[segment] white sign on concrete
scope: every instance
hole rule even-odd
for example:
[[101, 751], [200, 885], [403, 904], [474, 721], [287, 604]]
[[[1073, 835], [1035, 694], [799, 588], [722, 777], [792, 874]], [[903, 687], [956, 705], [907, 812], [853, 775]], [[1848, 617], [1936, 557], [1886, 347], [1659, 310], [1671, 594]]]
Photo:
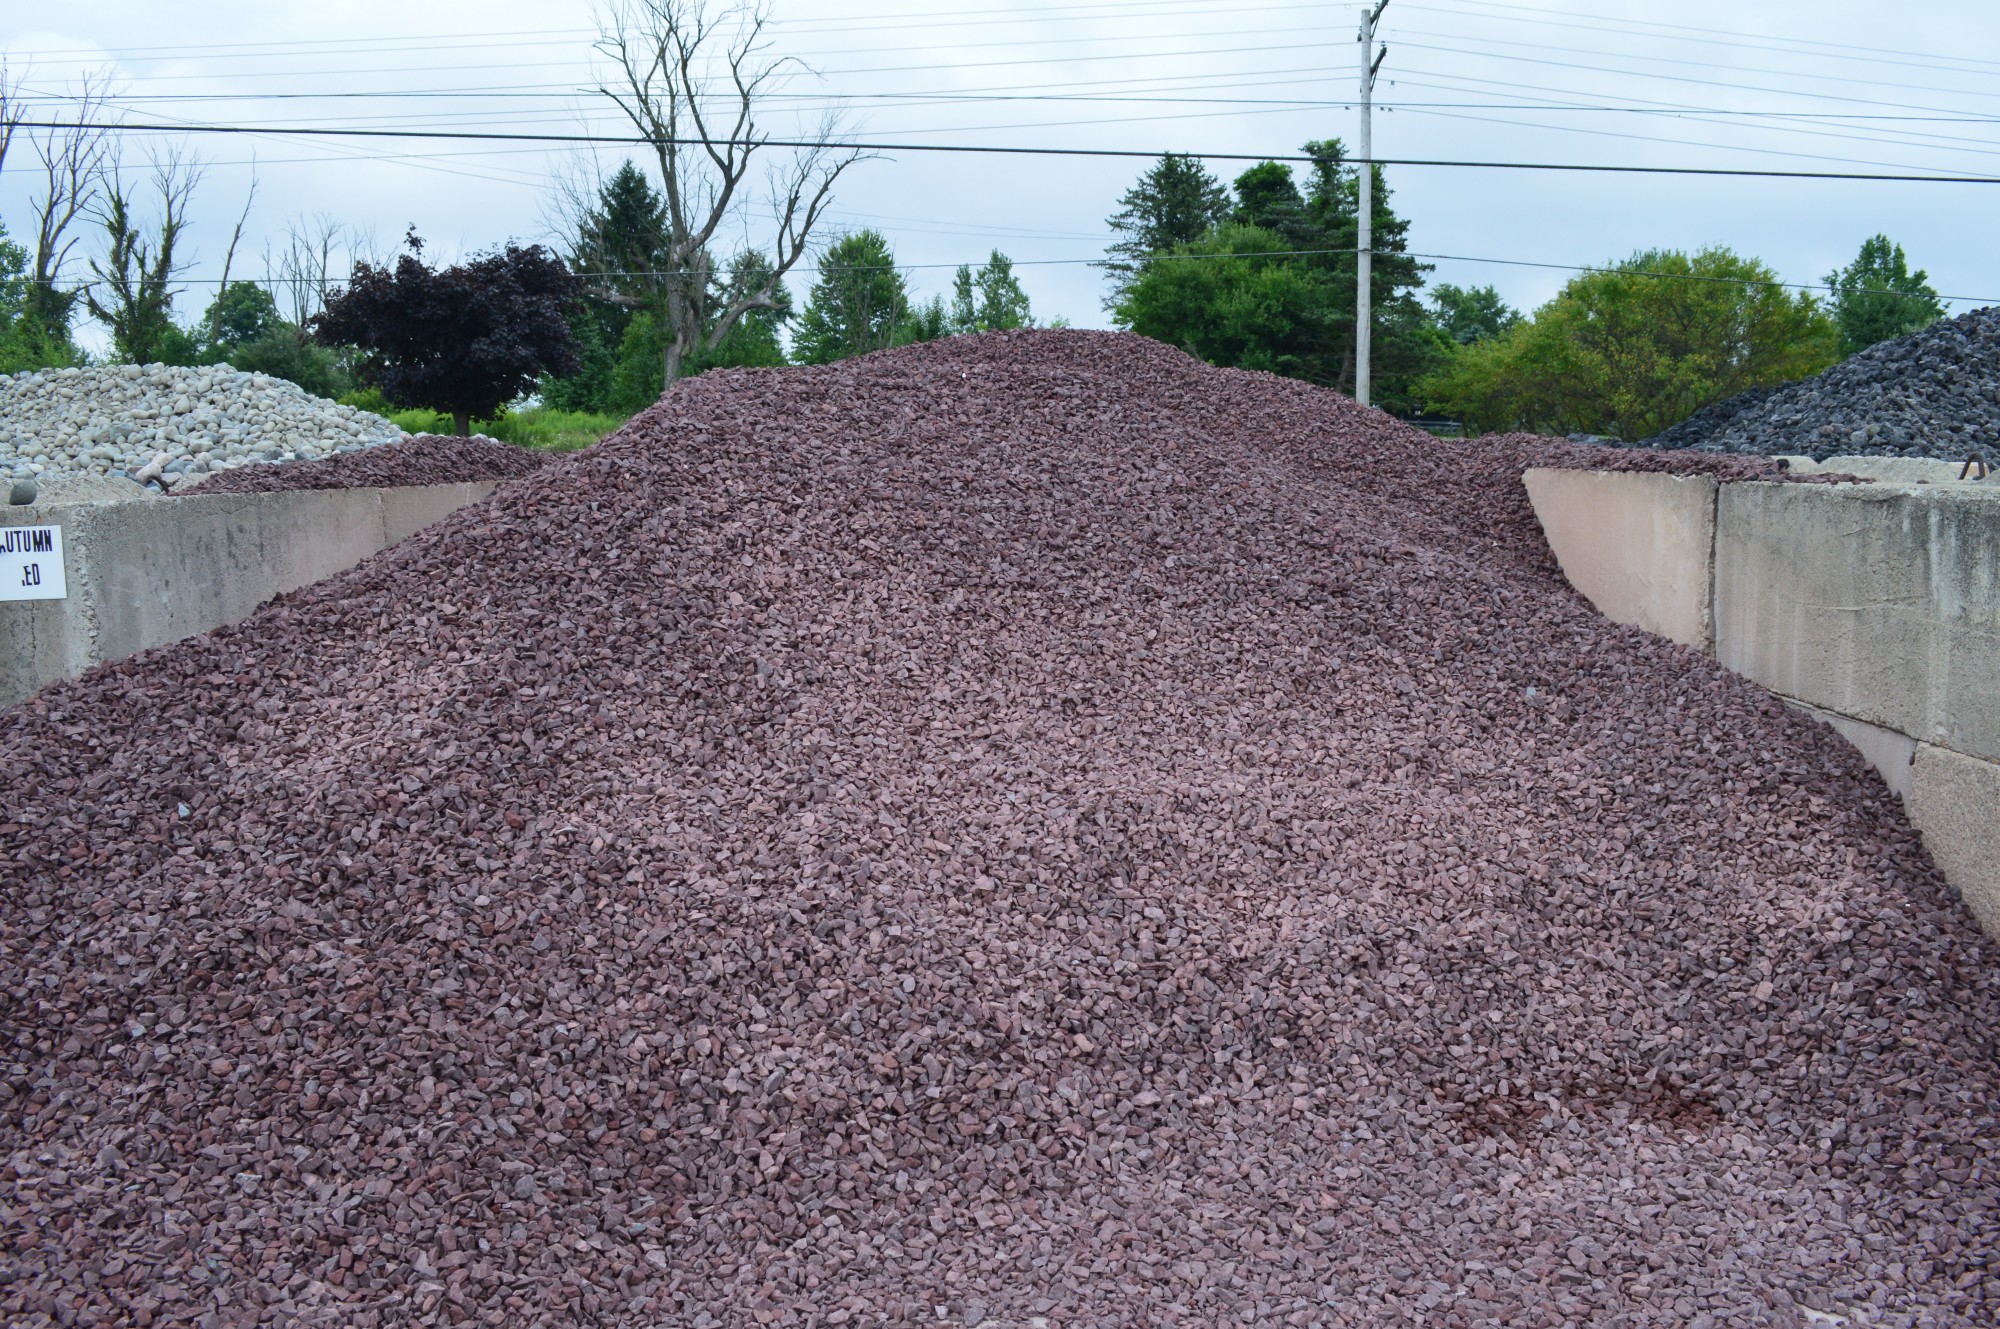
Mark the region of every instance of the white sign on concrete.
[[0, 601], [59, 600], [66, 598], [66, 581], [61, 526], [0, 527]]

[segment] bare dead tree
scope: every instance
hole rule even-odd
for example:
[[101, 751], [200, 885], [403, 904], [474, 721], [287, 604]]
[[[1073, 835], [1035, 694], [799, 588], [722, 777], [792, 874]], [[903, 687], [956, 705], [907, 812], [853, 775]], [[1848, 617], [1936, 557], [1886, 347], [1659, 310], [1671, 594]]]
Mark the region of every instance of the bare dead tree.
[[234, 255], [240, 243], [259, 185], [253, 166], [253, 172], [244, 207], [234, 228], [226, 251], [216, 296], [211, 305], [209, 335], [211, 342], [219, 340], [221, 329], [220, 323], [224, 300], [228, 293]]
[[159, 358], [176, 332], [172, 319], [173, 281], [188, 265], [180, 245], [191, 200], [205, 173], [198, 159], [175, 152], [153, 158], [151, 180], [160, 208], [156, 228], [149, 228], [135, 215], [133, 191], [114, 162], [102, 188], [103, 202], [95, 213], [104, 230], [108, 246], [103, 261], [90, 260], [95, 279], [84, 295], [92, 315], [109, 326], [119, 353], [141, 364]]
[[67, 105], [62, 126], [25, 131], [39, 163], [41, 182], [31, 201], [36, 233], [28, 302], [43, 335], [56, 342], [67, 340], [71, 315], [79, 298], [76, 292], [59, 290], [57, 284], [77, 239], [72, 228], [94, 207], [110, 161], [111, 134], [100, 125], [110, 80], [104, 74], [84, 74], [74, 91], [63, 98]]
[[303, 332], [311, 318], [323, 310], [333, 285], [338, 281], [336, 255], [349, 247], [343, 222], [322, 213], [296, 219], [288, 225], [283, 247], [274, 253], [266, 248], [267, 277], [274, 299], [291, 323]]
[[4, 57], [0, 57], [0, 171], [4, 170], [5, 159], [15, 133], [25, 116], [25, 107], [18, 89], [21, 78], [13, 73]]
[[612, 63], [614, 77], [598, 88], [645, 137], [653, 151], [669, 215], [661, 307], [670, 336], [664, 355], [665, 383], [672, 385], [690, 353], [714, 348], [749, 310], [777, 308], [776, 289], [786, 273], [803, 257], [840, 174], [865, 155], [833, 141], [839, 128], [831, 115], [783, 165], [773, 163], [765, 176], [765, 198], [774, 229], [771, 271], [765, 281], [748, 290], [729, 293], [712, 309], [715, 271], [710, 246], [724, 225], [753, 201], [752, 165], [768, 162], [769, 135], [756, 124], [760, 101], [779, 79], [810, 70], [794, 59], [774, 57], [766, 33], [770, 12], [763, 0], [711, 10], [707, 0], [608, 0], [598, 11], [601, 36], [596, 46]]

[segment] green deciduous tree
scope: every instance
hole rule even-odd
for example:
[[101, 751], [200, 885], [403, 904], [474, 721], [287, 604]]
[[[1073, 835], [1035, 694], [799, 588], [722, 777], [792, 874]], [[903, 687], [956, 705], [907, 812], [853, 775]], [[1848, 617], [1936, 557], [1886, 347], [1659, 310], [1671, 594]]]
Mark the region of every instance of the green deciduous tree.
[[810, 290], [795, 333], [793, 355], [800, 363], [823, 363], [886, 348], [907, 340], [905, 329], [909, 304], [906, 287], [885, 237], [870, 228], [843, 236], [823, 252], [818, 263], [818, 278]]
[[794, 315], [793, 299], [783, 280], [775, 276], [770, 258], [760, 251], [750, 250], [738, 255], [732, 262], [712, 305], [725, 308], [752, 292], [769, 291], [769, 302], [749, 307], [731, 327], [690, 361], [688, 372], [725, 367], [777, 367], [788, 363], [782, 337], [782, 328]]
[[1440, 283], [1431, 289], [1428, 301], [1432, 317], [1441, 332], [1453, 345], [1466, 345], [1508, 332], [1522, 320], [1519, 312], [1508, 306], [1493, 286], [1464, 288], [1448, 283]]
[[936, 340], [954, 335], [953, 315], [942, 296], [933, 295], [929, 300], [913, 304], [906, 313], [899, 335], [899, 343], [913, 343]]
[[1447, 366], [1419, 385], [1426, 402], [1483, 430], [1526, 428], [1552, 433], [1580, 431], [1636, 440], [1653, 435], [1707, 404], [1751, 387], [1778, 383], [1820, 372], [1838, 357], [1838, 331], [1811, 294], [1787, 292], [1764, 264], [1719, 247], [1688, 255], [1674, 251], [1645, 251], [1609, 269], [1576, 276], [1555, 298], [1509, 332], [1461, 347]]
[[1029, 298], [1014, 275], [1012, 261], [997, 249], [992, 251], [988, 262], [975, 272], [969, 265], [960, 266], [956, 271], [949, 315], [949, 329], [952, 334], [958, 334], [1029, 327], [1034, 325]]
[[276, 301], [267, 288], [254, 282], [238, 281], [229, 283], [221, 288], [201, 322], [210, 335], [212, 347], [226, 359], [229, 352], [270, 333], [289, 326], [279, 313]]
[[1840, 330], [1842, 355], [1850, 355], [1875, 344], [1919, 329], [1944, 316], [1943, 308], [1924, 271], [1909, 272], [1905, 250], [1882, 233], [1865, 240], [1854, 262], [1826, 276], [1832, 315]]
[[[578, 379], [553, 380], [543, 388], [543, 401], [562, 409], [630, 415], [655, 403], [664, 391], [663, 355], [669, 334], [658, 311], [643, 310], [627, 318], [618, 343], [609, 353], [603, 379], [587, 399], [558, 396], [557, 391], [572, 388]], [[782, 324], [791, 316], [793, 301], [782, 280], [772, 286], [773, 302], [750, 311], [717, 343], [683, 363], [683, 377], [722, 367], [776, 367], [787, 363], [781, 335]], [[757, 251], [748, 251], [733, 260], [724, 285], [739, 290], [759, 287], [768, 279], [769, 259]], [[727, 288], [716, 299], [730, 299]]]
[[[19, 129], [34, 160], [28, 167], [31, 227], [21, 238], [32, 259], [28, 268], [27, 315], [37, 327], [31, 339], [52, 364], [79, 363], [82, 357], [72, 339], [73, 323], [83, 301], [81, 291], [61, 284], [69, 258], [78, 241], [77, 227], [95, 214], [110, 159], [113, 133], [105, 127], [109, 78], [103, 73], [86, 73], [63, 93], [61, 114], [47, 124]], [[13, 153], [22, 154], [23, 143], [13, 142]]]
[[1340, 305], [1331, 274], [1285, 256], [1287, 245], [1280, 234], [1254, 226], [1230, 224], [1155, 258], [1113, 312], [1120, 326], [1176, 346], [1212, 364], [1267, 371], [1310, 380], [1320, 375], [1335, 348], [1328, 311]]
[[1105, 302], [1107, 310], [1116, 306], [1130, 284], [1156, 254], [1199, 239], [1230, 216], [1230, 200], [1223, 186], [1195, 158], [1171, 153], [1160, 158], [1120, 200], [1120, 209], [1107, 220], [1107, 225], [1121, 237], [1107, 248], [1107, 260], [1101, 265], [1111, 275], [1112, 289]]
[[0, 225], [0, 374], [54, 367], [64, 367], [80, 363], [82, 358], [68, 338], [52, 340], [35, 301], [29, 251], [9, 238], [4, 225]]

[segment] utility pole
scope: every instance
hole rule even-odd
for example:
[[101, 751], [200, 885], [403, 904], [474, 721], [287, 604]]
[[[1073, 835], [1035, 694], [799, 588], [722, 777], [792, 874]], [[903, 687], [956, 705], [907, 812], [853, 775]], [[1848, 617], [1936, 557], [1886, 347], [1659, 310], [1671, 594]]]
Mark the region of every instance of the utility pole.
[[1365, 10], [1359, 31], [1360, 79], [1358, 157], [1357, 307], [1355, 349], [1355, 400], [1365, 407], [1370, 404], [1372, 340], [1372, 171], [1371, 103], [1375, 78], [1387, 50], [1375, 51], [1376, 26], [1389, 0], [1379, 0], [1371, 11]]

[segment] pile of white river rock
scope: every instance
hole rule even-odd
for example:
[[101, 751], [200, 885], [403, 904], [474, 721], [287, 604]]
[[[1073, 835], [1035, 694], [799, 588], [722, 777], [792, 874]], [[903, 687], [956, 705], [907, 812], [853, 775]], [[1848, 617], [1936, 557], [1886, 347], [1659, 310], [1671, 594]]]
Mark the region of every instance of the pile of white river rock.
[[311, 395], [287, 380], [239, 371], [226, 364], [190, 367], [130, 364], [31, 371], [0, 377], [0, 475], [19, 491], [51, 482], [126, 479], [151, 492], [168, 492], [210, 473], [248, 464], [314, 459], [403, 440], [403, 430], [386, 418]]

